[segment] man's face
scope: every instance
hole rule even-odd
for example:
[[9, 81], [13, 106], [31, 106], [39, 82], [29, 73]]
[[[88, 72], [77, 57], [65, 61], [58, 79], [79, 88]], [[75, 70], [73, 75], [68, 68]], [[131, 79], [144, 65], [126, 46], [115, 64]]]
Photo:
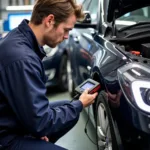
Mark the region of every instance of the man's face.
[[45, 37], [44, 41], [45, 39], [45, 44], [53, 48], [55, 47], [64, 40], [67, 39], [68, 39], [70, 29], [71, 31], [72, 29], [73, 28], [75, 23], [76, 23], [76, 19], [77, 20], [75, 15], [71, 15], [66, 21], [61, 23], [56, 27], [53, 26], [53, 27], [50, 31], [46, 33]]

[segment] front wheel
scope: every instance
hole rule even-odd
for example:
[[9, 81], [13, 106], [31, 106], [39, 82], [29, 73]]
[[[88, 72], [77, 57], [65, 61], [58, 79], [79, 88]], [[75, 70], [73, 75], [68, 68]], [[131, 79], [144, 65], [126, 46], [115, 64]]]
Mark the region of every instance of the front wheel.
[[111, 114], [108, 104], [107, 100], [107, 96], [105, 92], [103, 91], [101, 91], [98, 96], [97, 98], [96, 105], [96, 111], [95, 115], [96, 125], [97, 141], [97, 144], [98, 150], [119, 150], [117, 142], [116, 137], [114, 130], [113, 120]]
[[67, 68], [67, 63], [68, 59], [67, 55], [63, 55], [61, 59], [59, 71], [59, 77], [58, 88], [61, 89], [59, 90], [63, 92], [68, 90], [68, 83]]

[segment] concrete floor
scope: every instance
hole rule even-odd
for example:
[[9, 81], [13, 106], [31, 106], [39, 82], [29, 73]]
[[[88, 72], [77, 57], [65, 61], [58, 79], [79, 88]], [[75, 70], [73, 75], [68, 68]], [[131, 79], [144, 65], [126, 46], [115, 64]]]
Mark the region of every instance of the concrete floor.
[[[84, 131], [86, 122], [87, 122], [87, 113], [84, 111], [81, 112], [80, 118], [76, 126], [63, 137], [58, 141], [57, 142], [56, 144], [61, 146], [69, 150], [97, 150], [96, 145], [91, 142], [88, 138]], [[48, 89], [48, 93], [47, 95], [50, 101], [57, 100], [71, 100], [71, 98], [68, 92], [60, 93], [58, 91], [57, 93], [55, 88], [51, 88], [53, 89]], [[90, 121], [87, 126], [87, 132], [91, 139], [96, 143], [95, 130]]]

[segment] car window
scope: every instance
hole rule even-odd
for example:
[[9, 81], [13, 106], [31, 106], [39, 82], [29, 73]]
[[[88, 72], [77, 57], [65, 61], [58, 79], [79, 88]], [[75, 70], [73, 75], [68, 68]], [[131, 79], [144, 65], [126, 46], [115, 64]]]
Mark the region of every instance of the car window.
[[84, 0], [83, 3], [83, 10], [87, 10], [89, 6], [89, 5], [91, 2], [91, 0]]
[[92, 0], [88, 9], [89, 12], [90, 10], [92, 21], [93, 22], [97, 22], [97, 18], [98, 8], [98, 0]]
[[131, 21], [137, 22], [146, 21], [150, 21], [150, 6], [148, 7], [141, 8], [131, 12], [127, 13], [118, 19], [118, 20]]

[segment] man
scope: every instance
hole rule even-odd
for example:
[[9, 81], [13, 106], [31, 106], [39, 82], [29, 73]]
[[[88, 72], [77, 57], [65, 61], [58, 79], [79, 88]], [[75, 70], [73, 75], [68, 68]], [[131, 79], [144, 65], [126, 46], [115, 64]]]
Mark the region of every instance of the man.
[[56, 148], [53, 143], [70, 130], [76, 123], [78, 121], [79, 115], [83, 108], [93, 103], [98, 93], [92, 94], [88, 94], [87, 90], [80, 96], [79, 100], [71, 102], [69, 101], [62, 101], [53, 103], [49, 103], [45, 93], [46, 93], [45, 83], [46, 79], [43, 66], [41, 61], [45, 54], [42, 46], [46, 44], [51, 47], [54, 47], [68, 37], [69, 32], [74, 26], [77, 20], [83, 18], [83, 14], [80, 6], [79, 6], [72, 0], [37, 0], [32, 13], [31, 21], [23, 20], [21, 24], [15, 29], [10, 32], [7, 36], [0, 40], [0, 112], [0, 142], [6, 149], [15, 150], [51, 150]]

